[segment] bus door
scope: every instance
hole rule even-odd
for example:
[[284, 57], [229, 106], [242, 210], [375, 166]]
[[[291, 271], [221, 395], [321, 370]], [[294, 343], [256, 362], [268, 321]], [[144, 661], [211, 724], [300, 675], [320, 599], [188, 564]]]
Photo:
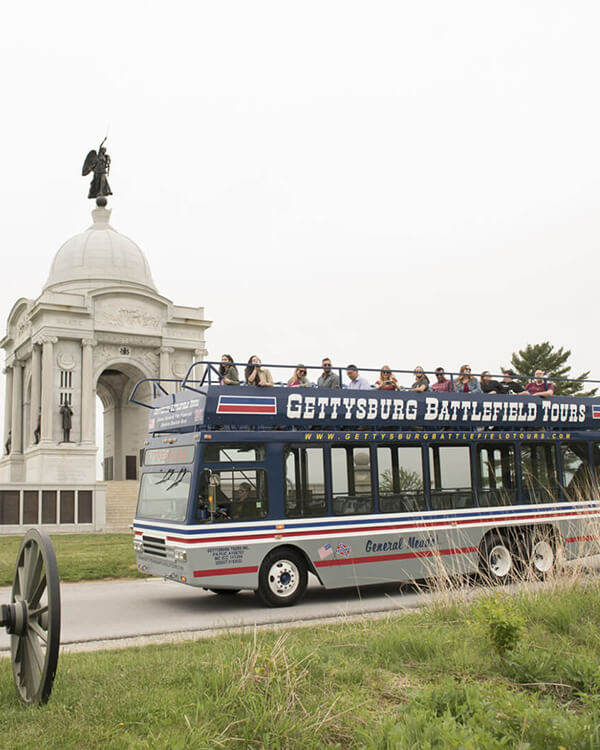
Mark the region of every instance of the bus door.
[[429, 471], [430, 506], [432, 511], [438, 511], [434, 517], [439, 518], [441, 529], [436, 531], [437, 545], [440, 555], [432, 563], [438, 566], [442, 564], [448, 572], [454, 573], [469, 572], [477, 567], [477, 551], [482, 530], [462, 521], [470, 514], [462, 512], [475, 507], [474, 474], [471, 461], [472, 449], [470, 445], [446, 445], [430, 444], [428, 448]]

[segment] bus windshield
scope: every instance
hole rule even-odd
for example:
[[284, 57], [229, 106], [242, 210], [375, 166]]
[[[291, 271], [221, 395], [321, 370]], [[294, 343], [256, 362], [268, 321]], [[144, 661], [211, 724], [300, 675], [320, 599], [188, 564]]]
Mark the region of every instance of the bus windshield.
[[190, 486], [191, 474], [190, 470], [184, 468], [176, 469], [171, 468], [161, 471], [144, 473], [141, 480], [137, 513], [138, 517], [185, 522]]

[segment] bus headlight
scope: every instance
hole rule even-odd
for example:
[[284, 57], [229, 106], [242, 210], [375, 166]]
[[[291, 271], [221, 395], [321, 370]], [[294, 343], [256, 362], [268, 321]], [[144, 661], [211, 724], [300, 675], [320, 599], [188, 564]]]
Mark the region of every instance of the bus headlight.
[[143, 550], [143, 542], [141, 539], [135, 538], [133, 541], [133, 548], [135, 552], [142, 552]]
[[175, 561], [179, 561], [183, 562], [187, 561], [187, 551], [182, 549], [175, 549], [174, 551], [173, 558]]

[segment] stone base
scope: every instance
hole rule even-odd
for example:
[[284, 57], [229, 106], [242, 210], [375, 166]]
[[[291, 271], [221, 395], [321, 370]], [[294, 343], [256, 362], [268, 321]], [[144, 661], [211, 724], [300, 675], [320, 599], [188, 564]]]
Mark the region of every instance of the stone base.
[[0, 483], [19, 482], [35, 484], [68, 484], [79, 483], [90, 484], [96, 482], [97, 447], [72, 443], [48, 444], [41, 443], [30, 447], [22, 454], [11, 455], [3, 457], [0, 461]]

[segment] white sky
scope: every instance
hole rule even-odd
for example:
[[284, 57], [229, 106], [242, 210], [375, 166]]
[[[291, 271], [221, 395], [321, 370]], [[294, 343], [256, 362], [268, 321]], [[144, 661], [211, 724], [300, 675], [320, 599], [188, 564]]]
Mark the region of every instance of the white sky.
[[136, 241], [147, 255], [159, 292], [181, 305], [202, 305], [214, 323], [206, 338], [212, 359], [226, 352], [243, 361], [256, 352], [264, 361], [318, 363], [326, 353], [338, 365], [414, 367], [457, 369], [465, 361], [478, 371], [508, 364], [512, 351], [546, 339], [572, 349], [573, 370], [589, 369], [600, 379], [600, 358], [591, 336], [596, 315], [595, 276], [599, 244], [600, 107], [598, 94], [600, 6], [593, 2], [299, 2], [61, 2], [5, 3], [0, 21], [1, 119], [0, 239], [3, 244], [0, 305], [1, 326], [19, 296], [36, 298], [46, 280], [52, 258], [64, 240], [90, 225], [89, 178], [80, 177], [83, 158], [109, 132], [112, 225]]

